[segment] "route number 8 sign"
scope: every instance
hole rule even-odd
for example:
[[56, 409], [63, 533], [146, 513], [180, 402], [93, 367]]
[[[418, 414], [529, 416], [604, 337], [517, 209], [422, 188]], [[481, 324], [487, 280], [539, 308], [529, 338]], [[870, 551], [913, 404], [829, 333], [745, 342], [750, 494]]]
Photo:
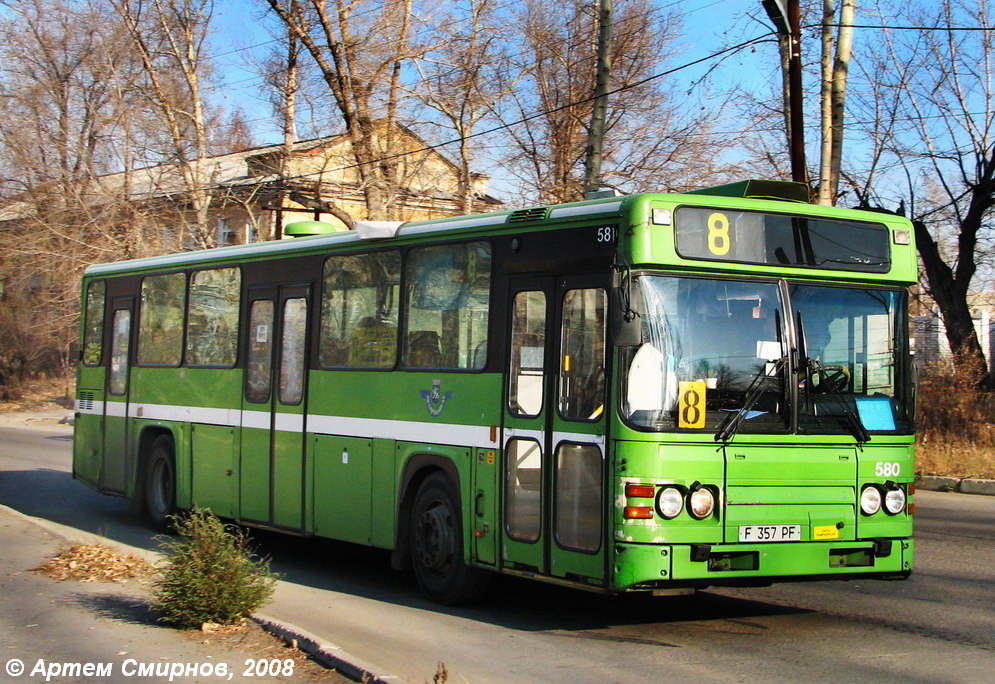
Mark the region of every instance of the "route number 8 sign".
[[706, 411], [706, 384], [702, 381], [681, 381], [679, 385], [678, 398], [678, 428], [686, 428], [701, 429], [705, 427]]

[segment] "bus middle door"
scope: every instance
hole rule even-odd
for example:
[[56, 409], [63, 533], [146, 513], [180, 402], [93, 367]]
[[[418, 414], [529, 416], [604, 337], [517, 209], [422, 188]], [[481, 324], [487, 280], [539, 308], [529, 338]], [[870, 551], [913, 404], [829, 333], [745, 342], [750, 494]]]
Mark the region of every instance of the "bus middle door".
[[250, 288], [247, 336], [247, 349], [243, 406], [240, 493], [241, 519], [292, 530], [302, 530], [304, 525], [304, 495], [305, 483], [304, 452], [309, 306], [310, 285], [284, 285], [276, 287]]

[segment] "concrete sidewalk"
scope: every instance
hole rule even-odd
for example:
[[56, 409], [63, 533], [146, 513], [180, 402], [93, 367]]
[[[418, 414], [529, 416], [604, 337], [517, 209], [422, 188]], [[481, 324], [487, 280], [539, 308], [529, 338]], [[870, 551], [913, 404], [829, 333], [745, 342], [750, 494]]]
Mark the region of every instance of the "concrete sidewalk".
[[[134, 580], [124, 583], [83, 583], [71, 580], [60, 582], [30, 570], [48, 561], [72, 541], [90, 543], [94, 538], [68, 540], [52, 529], [52, 523], [41, 523], [0, 505], [0, 632], [6, 635], [0, 648], [0, 682], [80, 682], [105, 681], [174, 682], [264, 681], [273, 682], [327, 681], [338, 683], [350, 681], [335, 672], [322, 672], [316, 665], [284, 665], [285, 649], [273, 649], [268, 637], [260, 645], [260, 634], [242, 644], [195, 632], [183, 632], [159, 624], [149, 609], [146, 590]], [[280, 661], [277, 676], [243, 677], [248, 659]]]

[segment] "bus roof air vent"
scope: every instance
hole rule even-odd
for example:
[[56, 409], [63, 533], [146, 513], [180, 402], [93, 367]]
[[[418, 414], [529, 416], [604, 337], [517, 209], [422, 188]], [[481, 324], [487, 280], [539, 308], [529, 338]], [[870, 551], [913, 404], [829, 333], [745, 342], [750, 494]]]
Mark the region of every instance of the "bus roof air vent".
[[689, 191], [687, 194], [699, 194], [719, 196], [777, 200], [809, 203], [809, 187], [804, 183], [774, 180], [748, 180]]
[[340, 227], [332, 224], [318, 221], [299, 221], [285, 225], [282, 232], [285, 236], [297, 238], [302, 237], [310, 237], [322, 235], [327, 235], [348, 230], [344, 226]]
[[533, 208], [523, 209], [514, 211], [508, 216], [507, 223], [521, 223], [541, 220], [545, 218], [547, 209], [546, 207], [535, 207]]

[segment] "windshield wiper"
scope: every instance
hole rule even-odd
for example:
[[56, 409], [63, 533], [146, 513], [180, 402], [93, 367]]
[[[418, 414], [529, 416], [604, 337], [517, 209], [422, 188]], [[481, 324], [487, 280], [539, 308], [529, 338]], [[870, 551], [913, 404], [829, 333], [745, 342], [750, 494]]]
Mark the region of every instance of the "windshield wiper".
[[806, 358], [802, 361], [818, 374], [820, 379], [820, 388], [825, 388], [823, 391], [838, 403], [842, 411], [839, 416], [841, 424], [847, 429], [859, 444], [867, 443], [870, 439], [869, 434], [858, 417], [843, 397], [828, 378], [828, 374], [819, 362], [811, 358]]
[[747, 389], [744, 404], [740, 409], [727, 415], [718, 426], [714, 439], [726, 443], [734, 437], [743, 421], [762, 396], [769, 390], [765, 381], [772, 377], [777, 378], [787, 362], [787, 357], [782, 356], [774, 362], [773, 368], [768, 368], [766, 363], [760, 368]]

